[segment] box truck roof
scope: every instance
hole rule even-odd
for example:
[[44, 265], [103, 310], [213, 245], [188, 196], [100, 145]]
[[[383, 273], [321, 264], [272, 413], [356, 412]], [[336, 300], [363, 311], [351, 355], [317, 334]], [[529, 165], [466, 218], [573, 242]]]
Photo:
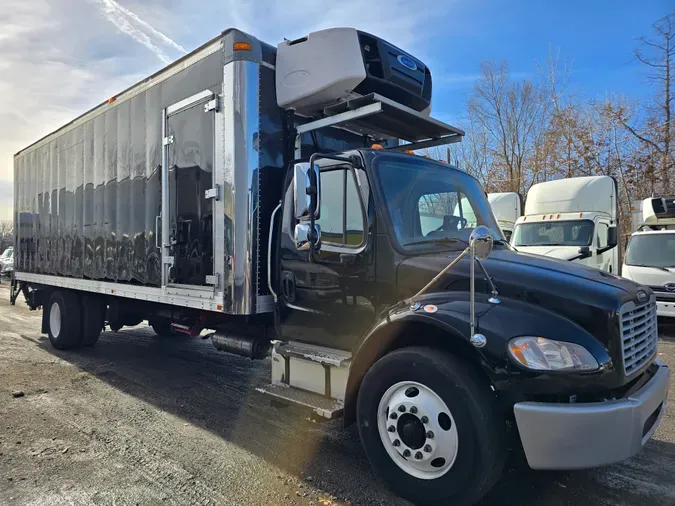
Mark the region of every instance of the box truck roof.
[[525, 206], [525, 216], [553, 213], [594, 212], [608, 214], [612, 219], [616, 219], [616, 182], [611, 176], [592, 176], [554, 180], [533, 185], [527, 195]]

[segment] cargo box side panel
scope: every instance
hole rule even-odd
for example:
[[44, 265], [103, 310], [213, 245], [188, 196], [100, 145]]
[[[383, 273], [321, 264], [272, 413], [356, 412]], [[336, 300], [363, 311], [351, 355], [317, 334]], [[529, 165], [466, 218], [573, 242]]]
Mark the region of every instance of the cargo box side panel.
[[221, 93], [223, 79], [222, 52], [217, 50], [160, 82], [107, 107], [97, 115], [77, 126], [60, 131], [14, 158], [15, 181], [16, 271], [157, 286], [161, 286], [161, 265], [160, 238], [156, 236], [156, 218], [161, 212], [161, 125], [163, 108], [206, 89]]

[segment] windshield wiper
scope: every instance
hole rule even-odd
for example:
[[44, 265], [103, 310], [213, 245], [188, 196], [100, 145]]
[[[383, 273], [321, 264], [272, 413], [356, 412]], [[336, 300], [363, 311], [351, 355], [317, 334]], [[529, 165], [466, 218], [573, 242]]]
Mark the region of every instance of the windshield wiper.
[[415, 245], [420, 244], [449, 244], [453, 243], [460, 242], [468, 246], [470, 244], [462, 239], [456, 238], [438, 238], [434, 239], [427, 239], [419, 241], [414, 241], [407, 243], [403, 244], [403, 246]]
[[666, 267], [652, 265], [638, 264], [628, 264], [626, 265], [633, 266], [651, 268], [661, 270], [667, 272], [672, 272]]

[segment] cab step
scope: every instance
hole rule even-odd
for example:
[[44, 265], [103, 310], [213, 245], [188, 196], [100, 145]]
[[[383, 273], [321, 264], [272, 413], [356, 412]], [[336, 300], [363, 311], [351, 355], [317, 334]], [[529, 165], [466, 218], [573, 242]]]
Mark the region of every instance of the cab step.
[[293, 357], [311, 361], [335, 367], [341, 367], [347, 364], [352, 358], [351, 353], [345, 351], [339, 350], [296, 342], [277, 342], [274, 347], [276, 353], [284, 357]]
[[256, 390], [283, 402], [301, 406], [306, 408], [310, 408], [316, 415], [329, 420], [340, 417], [343, 413], [344, 406], [342, 401], [335, 399], [328, 398], [318, 394], [301, 390], [282, 384], [272, 384], [257, 388]]

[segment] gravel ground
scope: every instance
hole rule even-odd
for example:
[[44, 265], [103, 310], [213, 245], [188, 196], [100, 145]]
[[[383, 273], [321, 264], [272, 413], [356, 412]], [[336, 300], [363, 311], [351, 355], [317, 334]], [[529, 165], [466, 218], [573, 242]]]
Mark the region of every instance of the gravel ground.
[[[338, 421], [319, 425], [308, 421], [299, 411], [276, 408], [254, 388], [269, 380], [269, 361], [253, 362], [216, 351], [208, 341], [181, 338], [160, 342], [146, 326], [103, 334], [95, 348], [71, 352], [57, 352], [40, 333], [40, 312], [30, 312], [21, 299], [15, 307], [9, 306], [7, 284], [0, 286], [0, 505], [81, 505], [340, 505], [353, 504], [408, 505], [390, 494], [372, 474], [362, 452], [355, 427], [343, 429]], [[512, 452], [504, 478], [481, 505], [593, 505], [675, 505], [675, 416], [671, 406], [652, 442], [633, 460], [605, 469], [570, 473], [534, 472], [527, 467], [521, 452]], [[661, 328], [660, 357], [675, 367], [675, 328]]]

